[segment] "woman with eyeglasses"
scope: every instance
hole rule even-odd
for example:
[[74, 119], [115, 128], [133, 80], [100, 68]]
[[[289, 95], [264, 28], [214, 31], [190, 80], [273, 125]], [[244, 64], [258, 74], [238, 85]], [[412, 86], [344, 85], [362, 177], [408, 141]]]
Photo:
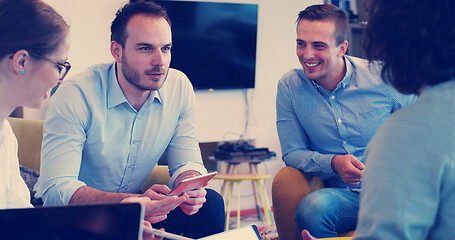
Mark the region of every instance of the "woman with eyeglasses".
[[50, 96], [50, 89], [56, 85], [61, 83], [71, 66], [67, 61], [70, 44], [69, 31], [69, 26], [57, 12], [46, 4], [38, 0], [0, 0], [0, 209], [32, 207], [30, 200], [30, 193], [20, 175], [17, 153], [18, 145], [9, 123], [6, 119], [14, 109], [20, 106], [24, 106], [32, 108], [41, 108], [44, 99]]
[[[53, 8], [39, 0], [0, 0], [0, 209], [33, 207], [30, 202], [30, 193], [20, 174], [17, 153], [18, 148], [17, 141], [9, 123], [6, 119], [14, 109], [20, 106], [24, 106], [32, 108], [40, 108], [44, 100], [50, 97], [50, 89], [56, 85], [60, 84], [72, 66], [67, 62], [70, 44], [69, 26]], [[143, 240], [162, 240], [162, 237], [154, 236], [150, 222], [143, 221]], [[143, 199], [132, 199], [125, 199], [125, 203], [133, 201], [142, 201]]]

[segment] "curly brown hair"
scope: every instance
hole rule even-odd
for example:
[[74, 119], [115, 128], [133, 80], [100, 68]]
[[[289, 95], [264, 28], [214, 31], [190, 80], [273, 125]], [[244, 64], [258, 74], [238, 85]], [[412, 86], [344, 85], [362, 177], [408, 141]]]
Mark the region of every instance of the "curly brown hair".
[[366, 33], [365, 50], [370, 61], [375, 60], [383, 61], [382, 77], [403, 93], [418, 93], [421, 88], [428, 85], [433, 85], [454, 79], [455, 63], [455, 1], [451, 0], [374, 0], [371, 5], [369, 11], [370, 16]]

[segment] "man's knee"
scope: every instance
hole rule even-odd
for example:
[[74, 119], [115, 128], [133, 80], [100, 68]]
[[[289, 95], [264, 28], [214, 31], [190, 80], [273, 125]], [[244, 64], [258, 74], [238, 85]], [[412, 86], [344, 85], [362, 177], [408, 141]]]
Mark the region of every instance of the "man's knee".
[[298, 227], [300, 231], [306, 229], [314, 231], [321, 228], [331, 228], [327, 225], [332, 225], [330, 220], [335, 216], [339, 204], [336, 199], [331, 192], [327, 189], [320, 189], [309, 194], [302, 199], [299, 204], [296, 212], [295, 219]]
[[211, 189], [206, 189], [207, 191], [206, 200], [207, 200], [203, 207], [205, 211], [210, 213], [213, 216], [222, 221], [224, 226], [225, 212], [224, 205], [224, 201], [221, 195], [215, 191]]
[[224, 230], [225, 222], [225, 218], [224, 201], [220, 194], [215, 191], [211, 189], [207, 189], [206, 202], [202, 207], [197, 215], [203, 219], [203, 223], [201, 222], [205, 227], [207, 229], [207, 233], [202, 234], [205, 236], [221, 232]]
[[358, 195], [347, 190], [343, 189], [335, 189], [325, 188], [313, 192], [304, 197], [300, 202], [296, 213], [295, 220], [300, 231], [306, 229], [315, 234], [315, 236], [322, 237], [328, 237], [339, 232], [345, 232], [346, 228], [349, 231], [354, 229], [355, 225], [351, 228], [352, 223], [355, 223], [358, 209]]
[[224, 201], [221, 195], [215, 191], [211, 189], [206, 189], [207, 192], [206, 197], [206, 202], [204, 205], [204, 207], [214, 212], [219, 212], [223, 214], [224, 216]]
[[303, 198], [300, 202], [297, 209], [297, 214], [300, 215], [309, 217], [310, 219], [316, 217], [324, 216], [331, 212], [335, 209], [337, 204], [331, 193], [325, 189], [323, 189], [312, 192]]

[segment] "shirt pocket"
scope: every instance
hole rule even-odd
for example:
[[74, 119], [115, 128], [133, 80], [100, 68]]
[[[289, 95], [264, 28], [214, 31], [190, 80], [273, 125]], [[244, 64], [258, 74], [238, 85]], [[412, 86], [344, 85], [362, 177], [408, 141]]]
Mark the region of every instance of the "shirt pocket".
[[361, 133], [361, 137], [363, 142], [363, 145], [366, 146], [378, 129], [382, 124], [390, 115], [391, 114], [390, 109], [386, 108], [378, 108], [380, 109], [376, 109], [369, 111], [365, 112], [356, 114], [357, 119], [360, 133]]

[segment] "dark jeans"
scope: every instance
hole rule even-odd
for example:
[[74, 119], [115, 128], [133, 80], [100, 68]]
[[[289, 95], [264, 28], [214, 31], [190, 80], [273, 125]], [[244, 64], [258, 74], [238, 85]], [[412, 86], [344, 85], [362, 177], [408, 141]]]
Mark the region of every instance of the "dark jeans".
[[224, 231], [225, 223], [225, 211], [223, 198], [215, 191], [211, 189], [207, 189], [206, 202], [200, 210], [196, 214], [189, 216], [184, 213], [179, 207], [169, 213], [167, 219], [152, 225], [157, 229], [164, 228], [166, 232], [182, 235], [191, 238], [201, 238]]

